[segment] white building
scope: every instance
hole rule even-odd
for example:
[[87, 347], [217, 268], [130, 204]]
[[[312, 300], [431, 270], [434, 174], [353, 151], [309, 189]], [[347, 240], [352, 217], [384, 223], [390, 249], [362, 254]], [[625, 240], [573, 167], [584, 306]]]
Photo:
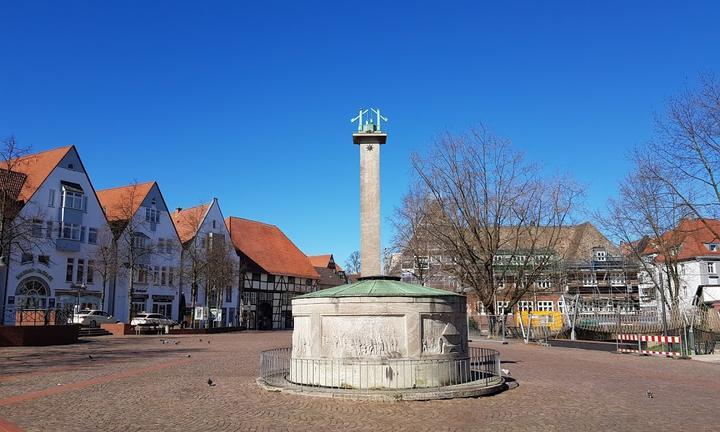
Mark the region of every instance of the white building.
[[[110, 285], [108, 309], [118, 320], [129, 322], [133, 315], [142, 312], [152, 312], [176, 319], [180, 319], [180, 274], [181, 247], [179, 237], [164, 199], [156, 182], [147, 182], [98, 191], [97, 195], [104, 210], [113, 234], [113, 245], [118, 258], [118, 272]], [[126, 263], [132, 259], [130, 253], [137, 257], [137, 264], [131, 269]], [[131, 296], [130, 275], [133, 279]], [[132, 300], [132, 309], [127, 303]]]
[[[223, 216], [217, 200], [215, 197], [211, 203], [185, 209], [178, 208], [171, 216], [183, 246], [181, 261], [182, 273], [180, 281], [187, 308], [184, 321], [188, 323], [193, 322], [195, 327], [205, 327], [210, 319], [209, 326], [237, 326], [240, 302], [237, 276], [232, 277], [232, 283], [224, 287], [217, 287], [213, 290], [208, 290], [205, 281], [207, 277], [202, 268], [207, 251], [214, 247], [225, 247], [236, 272], [238, 267], [238, 256], [229, 244], [230, 234], [225, 225]], [[211, 291], [222, 292], [219, 300], [209, 295]], [[199, 268], [197, 272], [192, 271], [194, 266]]]
[[[29, 319], [29, 314], [21, 314], [20, 310], [72, 310], [75, 306], [83, 307], [102, 308], [106, 296], [94, 268], [99, 229], [106, 225], [106, 220], [88, 175], [74, 146], [68, 146], [34, 154], [17, 159], [10, 168], [17, 183], [16, 200], [19, 212], [14, 221], [24, 220], [29, 225], [31, 241], [25, 245], [24, 250], [12, 246], [9, 254], [4, 254], [0, 292], [3, 307], [2, 314], [4, 324], [12, 325], [24, 316]], [[55, 319], [48, 314], [47, 319]]]
[[[720, 238], [715, 234], [720, 234], [720, 220], [711, 220], [687, 219], [681, 222], [675, 230], [662, 235], [665, 242], [673, 242], [676, 255], [671, 265], [676, 266], [680, 283], [680, 287], [675, 287], [667, 275], [668, 267], [663, 256], [655, 251], [651, 243], [645, 247], [645, 257], [654, 267], [654, 275], [643, 274], [644, 280], [640, 287], [641, 292], [642, 306], [649, 308], [661, 308], [661, 296], [659, 286], [663, 289], [667, 298], [671, 298], [671, 292], [677, 292], [678, 304], [681, 309], [686, 309], [694, 304], [696, 293], [704, 291], [701, 287], [711, 286], [720, 286]], [[704, 292], [708, 293], [712, 289], [706, 288]]]

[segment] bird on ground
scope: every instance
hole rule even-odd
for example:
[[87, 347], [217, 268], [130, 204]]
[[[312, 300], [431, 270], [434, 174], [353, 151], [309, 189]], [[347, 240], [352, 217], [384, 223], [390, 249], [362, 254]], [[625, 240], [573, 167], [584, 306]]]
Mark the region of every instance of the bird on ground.
[[210, 344], [210, 340], [208, 340], [207, 343]]
[[215, 384], [211, 378], [208, 378], [207, 383], [210, 386], [215, 386]]
[[92, 355], [88, 355], [88, 359], [90, 360], [94, 360], [93, 356]]
[[175, 341], [175, 345], [181, 344], [180, 343], [180, 341]]
[[501, 371], [504, 375], [509, 376], [511, 376], [511, 374], [509, 370], [507, 369], [501, 369]]
[[200, 337], [199, 341], [202, 342], [203, 341]]
[[187, 354], [187, 357], [189, 358], [192, 356], [189, 354]]
[[647, 398], [651, 399], [654, 398], [654, 394], [649, 390], [648, 389], [646, 393], [647, 397]]

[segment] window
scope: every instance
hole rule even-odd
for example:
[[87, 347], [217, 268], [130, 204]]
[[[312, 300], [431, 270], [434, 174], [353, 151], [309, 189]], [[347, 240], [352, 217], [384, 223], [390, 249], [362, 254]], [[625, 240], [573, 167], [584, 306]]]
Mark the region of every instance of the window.
[[216, 220], [212, 220], [212, 228], [215, 229], [216, 229]]
[[81, 228], [80, 235], [80, 241], [82, 241], [84, 242], [86, 238], [86, 227], [82, 226]]
[[716, 243], [707, 243], [706, 246], [710, 252], [717, 252], [719, 249], [719, 245]]
[[261, 277], [260, 273], [252, 273], [252, 281], [260, 281]]
[[533, 301], [520, 301], [519, 304], [519, 310], [524, 311], [531, 311], [533, 308]]
[[153, 208], [147, 208], [146, 206], [145, 219], [148, 222], [156, 223], [159, 223], [159, 211]]
[[496, 304], [496, 314], [504, 314], [507, 307], [508, 307], [509, 303], [509, 301], [497, 301]]
[[267, 282], [270, 284], [274, 284], [275, 282], [275, 275], [272, 275], [268, 274], [267, 277]]
[[49, 256], [45, 255], [41, 255], [39, 256], [38, 257], [38, 262], [44, 264], [44, 265], [48, 265], [50, 264], [49, 260], [50, 262]]
[[165, 248], [164, 252], [168, 254], [171, 254], [173, 251], [173, 243], [171, 239], [166, 239], [165, 242]]
[[22, 253], [21, 258], [21, 264], [25, 264], [34, 262], [34, 258], [33, 254], [27, 253]]
[[553, 311], [553, 302], [551, 301], [537, 301], [537, 306], [535, 310], [540, 311]]
[[157, 245], [158, 252], [163, 253], [165, 250], [165, 239], [161, 238], [159, 238], [158, 241], [158, 247]]
[[152, 266], [152, 283], [156, 285], [158, 284], [159, 280], [159, 267], [157, 266]]
[[232, 289], [230, 288], [226, 288], [225, 291], [225, 301], [227, 302], [231, 302], [232, 300]]
[[596, 277], [594, 273], [587, 273], [583, 274], [583, 285], [586, 286], [592, 286], [596, 285]]
[[160, 278], [160, 285], [165, 286], [167, 281], [167, 267], [163, 266], [161, 267]]
[[714, 262], [709, 262], [708, 261], [707, 266], [708, 273], [713, 274], [717, 273], [716, 272], [716, 263]]
[[67, 223], [62, 223], [62, 228], [60, 234], [60, 238], [64, 239], [75, 240], [79, 241], [81, 237], [80, 225]]
[[78, 259], [77, 262], [77, 268], [76, 283], [80, 284], [83, 283], [84, 279], [84, 259]]
[[93, 260], [88, 260], [87, 275], [87, 284], [92, 284], [94, 281], [94, 269], [95, 261]]
[[598, 261], [606, 261], [606, 256], [607, 254], [605, 250], [596, 250], [595, 253], [595, 260]]
[[625, 283], [625, 274], [623, 273], [611, 273], [610, 276], [610, 281], [611, 285], [624, 285]]
[[55, 191], [54, 189], [50, 189], [49, 191], [49, 195], [48, 206], [50, 207], [54, 207], [55, 195]]
[[66, 277], [66, 282], [71, 282], [73, 281], [74, 269], [74, 258], [67, 258]]
[[291, 276], [289, 276], [288, 279], [288, 283], [291, 284], [295, 284], [295, 277]]
[[144, 235], [140, 234], [134, 234], [131, 240], [131, 247], [138, 249], [144, 248], [146, 243], [146, 238]]
[[135, 282], [139, 283], [146, 284], [148, 280], [148, 271], [146, 266], [140, 266], [135, 272], [136, 278]]
[[427, 256], [417, 256], [416, 259], [418, 266], [419, 269], [425, 270], [429, 269], [429, 257]]
[[32, 224], [31, 231], [31, 235], [34, 237], [42, 237], [42, 230], [43, 224], [41, 220], [37, 219], [33, 219]]
[[565, 311], [565, 306], [564, 299], [561, 297], [558, 301], [558, 311], [562, 313], [566, 312]]
[[541, 276], [536, 282], [536, 286], [539, 288], [544, 289], [551, 288], [551, 285], [552, 286], [550, 277], [546, 276]]
[[97, 244], [97, 229], [95, 228], [89, 228], [88, 231], [88, 243], [93, 244]]
[[174, 271], [175, 271], [174, 267], [169, 267], [168, 270], [168, 284], [169, 286], [173, 286], [174, 284]]
[[51, 221], [47, 221], [46, 224], [46, 238], [52, 238], [53, 228], [53, 222]]
[[81, 192], [77, 192], [65, 189], [63, 191], [63, 207], [81, 210], [83, 209], [83, 195]]

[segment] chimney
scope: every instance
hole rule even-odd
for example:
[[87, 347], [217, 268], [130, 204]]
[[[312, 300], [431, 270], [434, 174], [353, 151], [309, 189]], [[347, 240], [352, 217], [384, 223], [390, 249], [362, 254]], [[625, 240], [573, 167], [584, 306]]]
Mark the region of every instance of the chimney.
[[176, 213], [178, 213], [182, 211], [182, 207], [178, 207], [175, 209]]

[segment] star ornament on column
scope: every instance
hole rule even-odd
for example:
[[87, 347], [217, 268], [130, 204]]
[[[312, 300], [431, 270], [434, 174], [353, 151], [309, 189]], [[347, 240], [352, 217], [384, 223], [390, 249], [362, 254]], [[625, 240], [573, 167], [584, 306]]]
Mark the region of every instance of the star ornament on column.
[[366, 149], [369, 151], [373, 151], [374, 148], [372, 144], [370, 144], [366, 146]]

